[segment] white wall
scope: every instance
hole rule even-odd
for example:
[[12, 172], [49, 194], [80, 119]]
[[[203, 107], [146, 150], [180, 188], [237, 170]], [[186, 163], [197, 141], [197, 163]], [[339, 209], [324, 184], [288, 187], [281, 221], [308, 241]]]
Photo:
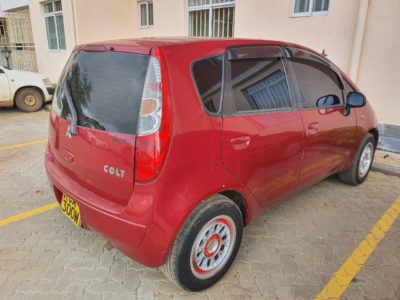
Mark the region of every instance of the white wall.
[[37, 61], [39, 72], [45, 76], [50, 78], [53, 82], [57, 82], [62, 69], [72, 50], [75, 46], [71, 0], [62, 0], [64, 20], [64, 24], [66, 43], [66, 50], [55, 51], [48, 48], [48, 44], [44, 13], [43, 1], [37, 0], [29, 0], [29, 5], [34, 39], [37, 56]]

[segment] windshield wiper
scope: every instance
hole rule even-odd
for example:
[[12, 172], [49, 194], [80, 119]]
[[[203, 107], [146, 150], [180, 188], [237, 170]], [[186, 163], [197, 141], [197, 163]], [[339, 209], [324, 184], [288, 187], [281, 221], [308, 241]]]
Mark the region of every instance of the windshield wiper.
[[78, 135], [77, 126], [77, 122], [78, 122], [76, 110], [74, 105], [73, 102], [68, 83], [68, 80], [66, 80], [66, 82], [64, 84], [64, 89], [67, 102], [69, 109], [71, 113], [71, 117], [72, 117], [71, 123], [66, 132], [67, 136], [71, 138], [71, 136], [76, 136]]

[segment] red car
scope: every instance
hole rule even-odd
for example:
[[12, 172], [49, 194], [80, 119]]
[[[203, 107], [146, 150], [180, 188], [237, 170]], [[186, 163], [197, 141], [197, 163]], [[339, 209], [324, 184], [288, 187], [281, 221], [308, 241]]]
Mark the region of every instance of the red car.
[[377, 123], [373, 110], [351, 80], [331, 62], [316, 52], [298, 45], [274, 41], [230, 39], [154, 39], [120, 40], [79, 46], [73, 52], [61, 76], [56, 92], [50, 119], [50, 129], [45, 161], [48, 176], [62, 211], [78, 226], [96, 231], [121, 251], [141, 264], [152, 267], [161, 266], [166, 275], [185, 289], [196, 291], [208, 288], [220, 279], [232, 264], [241, 243], [243, 228], [265, 209], [334, 174], [347, 184], [358, 185], [365, 180], [371, 167], [378, 138]]

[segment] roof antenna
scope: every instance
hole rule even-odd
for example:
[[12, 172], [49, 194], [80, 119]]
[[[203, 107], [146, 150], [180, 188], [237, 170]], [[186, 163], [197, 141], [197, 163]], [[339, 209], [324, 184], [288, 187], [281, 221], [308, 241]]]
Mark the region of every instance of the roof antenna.
[[329, 56], [328, 55], [326, 52], [325, 47], [322, 52], [322, 55], [325, 57]]

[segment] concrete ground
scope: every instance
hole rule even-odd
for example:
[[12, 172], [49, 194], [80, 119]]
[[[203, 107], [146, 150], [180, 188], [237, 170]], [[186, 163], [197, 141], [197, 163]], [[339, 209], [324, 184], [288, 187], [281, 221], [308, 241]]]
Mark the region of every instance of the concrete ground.
[[[107, 242], [94, 232], [79, 230], [56, 209], [0, 227], [0, 299], [180, 299], [188, 295], [194, 299], [311, 299], [319, 293], [379, 219], [400, 194], [400, 178], [371, 171], [366, 183], [358, 187], [348, 186], [331, 177], [267, 211], [246, 228], [242, 245], [237, 258], [231, 269], [218, 284], [206, 291], [190, 295], [168, 281], [159, 270], [141, 266], [123, 255], [115, 249], [108, 250]], [[43, 164], [45, 143], [11, 149], [0, 150], [0, 221], [10, 217], [42, 206], [54, 201], [45, 174]], [[343, 294], [342, 299], [400, 299], [400, 218], [397, 219]], [[0, 109], [0, 148], [46, 138], [47, 134], [48, 113], [44, 111], [36, 113], [25, 114], [12, 109]]]

